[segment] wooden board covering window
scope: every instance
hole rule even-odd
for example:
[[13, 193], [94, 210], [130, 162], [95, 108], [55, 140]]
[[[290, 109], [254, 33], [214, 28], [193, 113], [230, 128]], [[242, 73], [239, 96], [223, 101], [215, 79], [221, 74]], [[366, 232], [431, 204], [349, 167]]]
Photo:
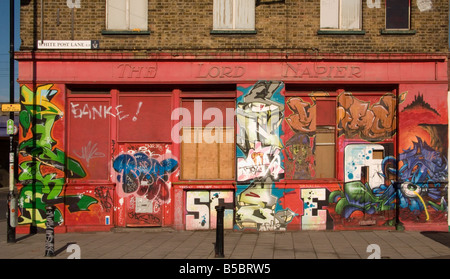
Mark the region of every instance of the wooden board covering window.
[[336, 158], [335, 143], [335, 133], [336, 111], [336, 98], [326, 97], [316, 99], [317, 110], [316, 125], [317, 125], [315, 143], [315, 178], [335, 178], [335, 162]]
[[332, 126], [330, 127], [318, 127], [316, 134], [315, 159], [315, 178], [335, 178], [335, 130]]
[[[227, 134], [229, 139], [234, 137], [234, 128], [230, 127], [215, 127], [214, 129], [205, 127], [184, 127], [182, 130], [183, 136], [183, 140], [181, 144], [181, 178], [186, 180], [205, 179], [224, 179], [222, 180], [234, 179], [235, 157], [234, 142], [227, 141]], [[213, 136], [217, 136], [217, 140], [211, 142], [207, 142], [202, 138], [205, 134]]]

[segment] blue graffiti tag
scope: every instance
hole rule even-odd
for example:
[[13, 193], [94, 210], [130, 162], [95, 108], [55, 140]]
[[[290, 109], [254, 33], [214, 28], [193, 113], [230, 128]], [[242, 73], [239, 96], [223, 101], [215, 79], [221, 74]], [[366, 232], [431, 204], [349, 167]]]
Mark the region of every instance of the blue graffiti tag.
[[171, 158], [160, 161], [156, 160], [158, 159], [150, 158], [147, 154], [138, 152], [132, 155], [128, 154], [121, 154], [114, 160], [113, 165], [114, 170], [118, 173], [117, 180], [122, 183], [122, 188], [125, 193], [131, 193], [136, 192], [141, 195], [152, 192], [152, 188], [163, 185], [168, 182], [170, 174], [176, 170], [178, 166], [178, 162], [174, 159]]

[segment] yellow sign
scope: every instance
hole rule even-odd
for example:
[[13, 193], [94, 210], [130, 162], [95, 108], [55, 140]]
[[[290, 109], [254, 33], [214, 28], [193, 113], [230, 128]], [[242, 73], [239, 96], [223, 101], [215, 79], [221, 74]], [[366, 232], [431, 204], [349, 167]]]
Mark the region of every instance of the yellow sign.
[[2, 112], [19, 112], [21, 109], [21, 105], [19, 104], [2, 104], [2, 108], [1, 106]]

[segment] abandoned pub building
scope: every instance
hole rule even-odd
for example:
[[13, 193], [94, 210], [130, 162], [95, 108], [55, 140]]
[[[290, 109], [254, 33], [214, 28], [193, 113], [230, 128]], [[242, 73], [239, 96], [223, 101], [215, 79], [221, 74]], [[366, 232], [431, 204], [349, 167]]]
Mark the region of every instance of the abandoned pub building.
[[21, 46], [15, 57], [19, 64], [20, 104], [17, 185], [19, 204], [18, 233], [45, 227], [45, 205], [55, 205], [56, 232], [109, 230], [114, 227], [169, 227], [179, 230], [215, 229], [217, 216], [216, 205], [225, 206], [224, 224], [226, 229], [263, 231], [270, 230], [324, 230], [391, 229], [448, 231], [448, 36], [449, 0], [181, 0], [173, 1], [151, 0], [29, 0], [21, 2]]

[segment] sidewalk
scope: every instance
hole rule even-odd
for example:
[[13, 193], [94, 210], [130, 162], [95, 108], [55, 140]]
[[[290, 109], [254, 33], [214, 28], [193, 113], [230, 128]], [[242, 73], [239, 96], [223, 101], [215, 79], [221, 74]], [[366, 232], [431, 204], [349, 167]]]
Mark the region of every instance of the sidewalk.
[[[224, 251], [225, 259], [366, 259], [374, 255], [379, 247], [380, 259], [450, 259], [450, 233], [442, 232], [435, 232], [425, 233], [410, 231], [399, 232], [395, 231], [306, 231], [284, 232], [262, 232], [258, 233], [230, 231], [225, 231], [224, 238]], [[214, 246], [216, 231], [175, 231], [168, 229], [136, 228], [138, 229], [116, 229], [112, 232], [69, 233], [55, 235], [55, 250], [56, 256], [50, 259], [64, 259], [76, 255], [77, 250], [71, 250], [67, 251], [67, 247], [79, 248], [79, 255], [81, 259], [215, 259]], [[2, 220], [0, 224], [0, 259], [49, 259], [44, 257], [45, 233], [30, 235], [16, 235], [16, 243], [6, 243], [6, 221]], [[368, 249], [370, 244], [375, 244], [375, 250]]]

